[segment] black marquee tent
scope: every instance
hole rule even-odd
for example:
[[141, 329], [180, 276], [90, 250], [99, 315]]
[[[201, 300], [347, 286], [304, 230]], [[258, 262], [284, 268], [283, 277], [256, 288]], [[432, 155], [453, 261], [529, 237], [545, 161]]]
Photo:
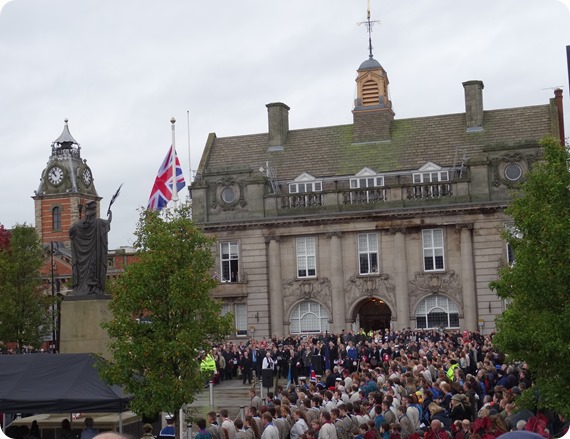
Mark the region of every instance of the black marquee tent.
[[131, 397], [124, 395], [119, 386], [111, 386], [101, 379], [94, 365], [101, 359], [93, 354], [26, 354], [24, 355], [0, 355], [0, 413], [64, 413], [81, 412], [85, 413], [106, 412], [120, 413], [126, 410]]

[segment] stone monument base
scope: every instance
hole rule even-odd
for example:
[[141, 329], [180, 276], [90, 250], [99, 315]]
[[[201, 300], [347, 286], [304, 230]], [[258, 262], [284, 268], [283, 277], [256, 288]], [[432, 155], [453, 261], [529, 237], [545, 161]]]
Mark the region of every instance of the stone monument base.
[[107, 332], [100, 326], [101, 322], [111, 320], [112, 315], [108, 308], [111, 297], [110, 295], [93, 295], [89, 296], [66, 296], [61, 303], [60, 353], [93, 353], [98, 354], [109, 360], [111, 356], [107, 347], [109, 339]]

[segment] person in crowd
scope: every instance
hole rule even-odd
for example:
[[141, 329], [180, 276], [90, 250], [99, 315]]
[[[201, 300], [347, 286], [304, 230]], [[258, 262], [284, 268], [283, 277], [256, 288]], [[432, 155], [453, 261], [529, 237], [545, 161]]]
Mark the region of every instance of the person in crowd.
[[305, 433], [309, 428], [307, 421], [307, 418], [305, 414], [302, 410], [295, 410], [293, 413], [292, 418], [294, 422], [293, 426], [291, 427], [290, 434], [290, 439], [299, 439], [301, 435]]
[[34, 420], [31, 425], [29, 434], [28, 438], [31, 439], [42, 439], [41, 434], [41, 433], [37, 420]]
[[278, 429], [273, 423], [273, 418], [269, 412], [265, 412], [262, 416], [262, 419], [264, 426], [263, 432], [260, 439], [280, 439], [280, 435]]
[[141, 438], [142, 439], [155, 439], [154, 435], [152, 434], [153, 430], [153, 426], [151, 424], [147, 423], [146, 423], [142, 426], [143, 434]]
[[210, 411], [207, 415], [207, 420], [208, 426], [207, 428], [211, 435], [213, 439], [225, 439], [225, 434], [217, 422], [217, 416], [215, 411]]
[[59, 439], [77, 439], [76, 435], [72, 432], [70, 420], [66, 418], [62, 420], [61, 425], [61, 429], [59, 437]]
[[254, 407], [257, 409], [259, 409], [262, 403], [262, 402], [261, 398], [257, 395], [255, 388], [250, 388], [248, 391], [250, 399], [250, 407]]
[[83, 430], [81, 434], [80, 439], [92, 439], [98, 434], [97, 430], [93, 428], [94, 422], [93, 418], [91, 417], [86, 417], [84, 421], [85, 428]]
[[221, 426], [222, 432], [223, 430], [227, 439], [236, 439], [236, 429], [233, 421], [229, 417], [229, 413], [227, 409], [220, 409], [220, 416], [222, 421]]
[[321, 414], [321, 427], [319, 431], [319, 439], [337, 439], [337, 432], [335, 427], [332, 421], [331, 414], [324, 410]]
[[211, 433], [207, 430], [206, 429], [206, 420], [203, 418], [198, 418], [196, 422], [197, 425], [199, 430], [195, 437], [195, 439], [213, 439]]
[[175, 438], [176, 434], [175, 425], [174, 426], [175, 421], [174, 416], [170, 415], [172, 414], [168, 414], [165, 416], [166, 426], [161, 429], [157, 438], [158, 439], [171, 439]]
[[249, 439], [259, 439], [261, 438], [261, 434], [258, 425], [257, 421], [251, 415], [247, 415], [244, 420], [244, 426], [245, 430], [249, 433]]

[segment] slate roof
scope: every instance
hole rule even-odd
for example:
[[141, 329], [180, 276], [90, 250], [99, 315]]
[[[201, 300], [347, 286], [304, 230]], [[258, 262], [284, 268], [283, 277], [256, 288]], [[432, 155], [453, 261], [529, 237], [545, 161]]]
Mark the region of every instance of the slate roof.
[[471, 158], [481, 155], [485, 148], [534, 145], [543, 137], [551, 133], [551, 114], [549, 105], [542, 105], [485, 111], [482, 132], [466, 132], [465, 113], [396, 120], [392, 122], [391, 141], [359, 144], [352, 144], [353, 124], [295, 130], [289, 130], [283, 151], [268, 152], [268, 133], [219, 138], [215, 138], [210, 148], [206, 148], [199, 173], [226, 172], [235, 169], [251, 168], [255, 170], [269, 162], [279, 180], [292, 180], [304, 172], [319, 178], [353, 175], [367, 165], [378, 173], [417, 170], [429, 160], [443, 167], [452, 166], [457, 146], [462, 155], [464, 149]]

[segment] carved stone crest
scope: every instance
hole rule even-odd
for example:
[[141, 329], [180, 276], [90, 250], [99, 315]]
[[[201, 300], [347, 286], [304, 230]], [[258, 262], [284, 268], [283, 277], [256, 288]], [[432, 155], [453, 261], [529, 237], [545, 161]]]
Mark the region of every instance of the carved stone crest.
[[395, 285], [391, 280], [390, 274], [382, 274], [378, 276], [360, 277], [355, 275], [351, 276], [345, 287], [345, 297], [347, 308], [348, 309], [356, 302], [365, 297], [377, 297], [381, 298], [389, 305], [392, 310], [396, 310], [395, 289]]
[[329, 310], [332, 309], [332, 296], [331, 283], [328, 278], [320, 278], [318, 279], [306, 279], [302, 280], [294, 279], [283, 281], [283, 293], [284, 309], [288, 312], [293, 304], [300, 300], [314, 300], [325, 305]]
[[536, 160], [537, 155], [533, 153], [526, 154], [516, 151], [512, 152], [509, 152], [491, 160], [492, 168], [492, 177], [494, 186], [498, 187], [500, 186], [513, 187], [522, 182], [526, 177], [532, 164]]
[[245, 192], [244, 183], [236, 180], [231, 177], [226, 177], [210, 186], [210, 192], [216, 195], [212, 198], [211, 206], [214, 210], [219, 207], [224, 211], [233, 210], [236, 206], [245, 207], [247, 203], [244, 196]]
[[409, 281], [409, 293], [412, 300], [411, 309], [415, 309], [420, 299], [429, 294], [444, 294], [452, 298], [458, 303], [460, 310], [460, 315], [463, 315], [463, 298], [461, 281], [459, 275], [452, 270], [444, 273], [426, 273], [416, 272], [414, 280]]

